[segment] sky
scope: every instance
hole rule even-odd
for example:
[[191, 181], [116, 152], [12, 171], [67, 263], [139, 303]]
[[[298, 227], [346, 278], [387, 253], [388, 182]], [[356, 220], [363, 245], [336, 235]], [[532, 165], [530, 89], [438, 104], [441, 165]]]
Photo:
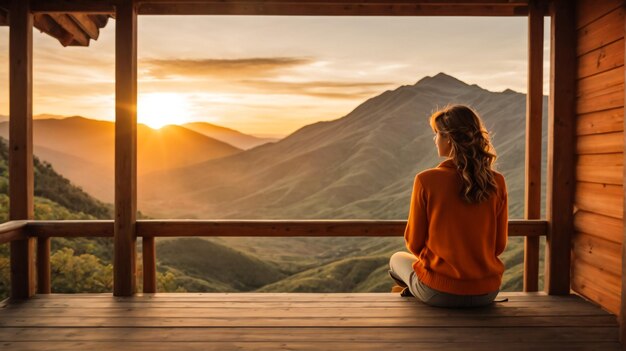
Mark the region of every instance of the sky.
[[[526, 93], [527, 63], [527, 17], [449, 17], [237, 16], [140, 16], [138, 24], [138, 121], [156, 127], [164, 124], [203, 121], [235, 129], [252, 135], [281, 137], [311, 123], [343, 117], [366, 100], [404, 85], [412, 85], [422, 78], [444, 72], [470, 84], [475, 84], [492, 91], [501, 91], [508, 88]], [[98, 38], [87, 47], [62, 47], [57, 40], [35, 30], [33, 54], [33, 113], [63, 116], [79, 115], [95, 119], [114, 120], [114, 56], [115, 20], [110, 19]], [[0, 115], [8, 115], [8, 27], [0, 27]], [[549, 25], [546, 19], [544, 91], [548, 91], [548, 40]]]

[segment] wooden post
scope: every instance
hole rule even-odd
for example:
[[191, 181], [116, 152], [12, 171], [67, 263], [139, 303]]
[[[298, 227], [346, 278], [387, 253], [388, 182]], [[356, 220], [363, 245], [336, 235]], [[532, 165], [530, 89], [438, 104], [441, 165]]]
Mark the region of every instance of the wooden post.
[[142, 238], [143, 250], [143, 293], [156, 293], [157, 288], [156, 285], [156, 259], [155, 238], [151, 237], [143, 236]]
[[37, 256], [36, 260], [37, 278], [37, 294], [51, 294], [51, 280], [50, 251], [51, 245], [50, 238], [37, 238]]
[[135, 0], [127, 0], [118, 2], [116, 9], [116, 108], [115, 137], [115, 213], [114, 236], [114, 296], [132, 296], [136, 290], [136, 153], [137, 123], [136, 116], [137, 94], [137, 12]]
[[[9, 159], [9, 192], [10, 202], [9, 219], [14, 220], [33, 219], [34, 210], [33, 200], [34, 186], [32, 124], [32, 41], [33, 19], [29, 6], [31, 1], [11, 1], [10, 18], [10, 42], [9, 46], [10, 62], [10, 104]], [[34, 295], [36, 286], [35, 277], [35, 238], [28, 238], [22, 240], [12, 241], [10, 246], [11, 256], [11, 298], [27, 298]]]
[[554, 0], [550, 6], [551, 22], [550, 95], [548, 129], [547, 211], [548, 233], [546, 242], [545, 291], [553, 295], [570, 294], [570, 255], [571, 247], [570, 240], [573, 228], [575, 132], [575, 114], [576, 54], [575, 3], [567, 0]]
[[[542, 127], [543, 73], [543, 31], [544, 11], [541, 3], [536, 0], [529, 3], [528, 27], [528, 76], [527, 81], [528, 89], [526, 104], [526, 139], [525, 162], [525, 204], [524, 219], [540, 219], [541, 211], [541, 167]], [[524, 268], [523, 291], [538, 291], [539, 254], [539, 237], [528, 237], [524, 238]]]

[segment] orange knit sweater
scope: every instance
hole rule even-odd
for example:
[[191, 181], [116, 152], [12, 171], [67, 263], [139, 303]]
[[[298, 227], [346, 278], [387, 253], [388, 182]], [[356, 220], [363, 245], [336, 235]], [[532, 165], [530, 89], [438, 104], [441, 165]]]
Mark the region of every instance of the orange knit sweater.
[[459, 295], [477, 295], [499, 290], [505, 266], [498, 257], [504, 250], [507, 243], [508, 221], [508, 205], [506, 185], [503, 175], [495, 171], [495, 179], [499, 189], [488, 199], [479, 204], [467, 204], [461, 199], [462, 179], [452, 159], [447, 159], [434, 168], [419, 173], [415, 177], [408, 220], [404, 235], [407, 249], [418, 258], [412, 266], [421, 282], [436, 290]]

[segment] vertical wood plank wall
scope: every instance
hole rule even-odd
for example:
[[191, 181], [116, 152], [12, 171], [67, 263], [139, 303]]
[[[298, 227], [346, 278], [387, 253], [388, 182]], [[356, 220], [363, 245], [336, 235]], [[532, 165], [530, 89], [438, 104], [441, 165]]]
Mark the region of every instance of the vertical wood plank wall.
[[618, 314], [620, 309], [622, 263], [621, 249], [623, 234], [623, 223], [624, 95], [624, 0], [597, 1], [593, 0], [577, 0], [577, 46], [578, 66], [577, 70], [576, 135], [576, 185], [574, 225], [574, 232], [572, 237], [571, 288], [578, 293], [594, 301], [613, 313]]

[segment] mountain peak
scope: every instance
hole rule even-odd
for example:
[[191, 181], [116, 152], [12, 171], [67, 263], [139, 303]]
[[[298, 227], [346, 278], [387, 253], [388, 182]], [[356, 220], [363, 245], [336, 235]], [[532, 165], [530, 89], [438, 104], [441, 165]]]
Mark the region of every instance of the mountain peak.
[[427, 76], [419, 80], [415, 85], [418, 86], [426, 86], [447, 87], [468, 87], [468, 84], [454, 77], [444, 73], [440, 72], [434, 76]]
[[501, 92], [504, 94], [517, 94], [519, 93], [509, 88], [506, 89]]

